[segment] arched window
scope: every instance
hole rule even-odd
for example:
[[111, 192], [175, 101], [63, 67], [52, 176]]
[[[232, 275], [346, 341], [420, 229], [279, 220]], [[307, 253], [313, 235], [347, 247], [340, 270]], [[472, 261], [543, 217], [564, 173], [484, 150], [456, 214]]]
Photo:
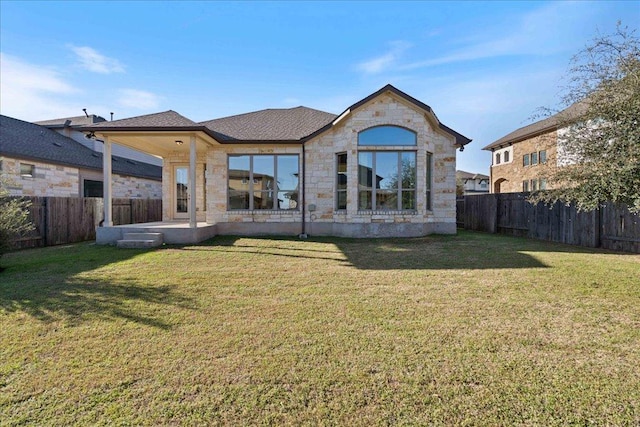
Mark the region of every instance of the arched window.
[[361, 131], [358, 135], [358, 145], [363, 146], [413, 146], [417, 145], [417, 138], [416, 133], [408, 129], [399, 126], [383, 125], [374, 127]]
[[496, 157], [495, 155], [496, 160], [495, 162], [496, 164], [500, 164], [501, 162], [501, 155], [500, 153], [496, 153]]
[[509, 162], [509, 151], [505, 151], [504, 154], [504, 161], [505, 163]]

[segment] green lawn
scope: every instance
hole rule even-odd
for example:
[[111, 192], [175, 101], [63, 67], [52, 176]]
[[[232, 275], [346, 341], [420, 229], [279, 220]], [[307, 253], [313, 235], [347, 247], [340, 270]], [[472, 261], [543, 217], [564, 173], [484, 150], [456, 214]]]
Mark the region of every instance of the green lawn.
[[158, 250], [121, 250], [87, 244], [22, 251], [6, 255], [1, 261], [7, 269], [0, 274], [0, 425], [192, 425], [197, 424], [274, 425], [640, 425], [640, 256], [603, 252], [530, 240], [464, 232], [457, 236], [382, 240], [217, 238], [199, 246], [167, 246]]

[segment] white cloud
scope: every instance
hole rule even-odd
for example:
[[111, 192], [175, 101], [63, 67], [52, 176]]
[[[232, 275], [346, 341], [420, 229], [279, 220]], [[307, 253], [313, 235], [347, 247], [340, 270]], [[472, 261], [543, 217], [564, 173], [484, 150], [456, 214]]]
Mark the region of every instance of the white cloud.
[[0, 53], [0, 91], [2, 95], [0, 99], [0, 110], [2, 114], [26, 120], [38, 120], [77, 115], [81, 114], [80, 106], [70, 101], [68, 97], [78, 95], [81, 91], [68, 82], [62, 77], [60, 72], [53, 68], [40, 65], [30, 64], [17, 57]]
[[91, 47], [83, 46], [80, 47], [76, 46], [70, 46], [70, 48], [77, 56], [80, 62], [81, 67], [89, 71], [103, 74], [118, 73], [122, 73], [125, 71], [123, 65], [116, 59], [105, 56], [101, 54]]
[[390, 43], [390, 48], [387, 53], [377, 57], [361, 63], [356, 66], [357, 69], [367, 74], [376, 74], [384, 71], [394, 66], [405, 51], [412, 46], [408, 43], [403, 41], [395, 41]]
[[121, 89], [118, 91], [119, 97], [117, 102], [120, 106], [140, 110], [149, 110], [156, 109], [160, 105], [161, 99], [159, 96], [150, 92], [134, 89]]

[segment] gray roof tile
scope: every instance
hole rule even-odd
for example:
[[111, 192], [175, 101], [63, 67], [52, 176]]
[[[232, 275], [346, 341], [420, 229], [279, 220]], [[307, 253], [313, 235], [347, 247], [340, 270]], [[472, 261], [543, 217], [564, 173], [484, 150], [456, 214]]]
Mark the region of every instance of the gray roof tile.
[[69, 126], [84, 126], [96, 123], [104, 122], [107, 120], [102, 117], [93, 114], [88, 116], [78, 116], [61, 118], [41, 121], [33, 122], [36, 124], [47, 127], [52, 128], [63, 127], [66, 122], [69, 121]]
[[147, 128], [156, 127], [160, 128], [173, 127], [190, 127], [197, 126], [196, 123], [172, 110], [167, 111], [117, 120], [102, 122], [87, 126], [88, 128], [93, 127], [104, 129], [113, 128]]
[[295, 108], [285, 109], [269, 109], [206, 121], [199, 123], [209, 129], [222, 135], [228, 141], [234, 140], [251, 141], [288, 141], [299, 140], [313, 133], [334, 120], [337, 116], [333, 114], [305, 107], [300, 106]]
[[556, 114], [544, 119], [520, 128], [508, 134], [484, 147], [483, 150], [490, 150], [522, 141], [530, 138], [556, 129], [559, 124], [565, 123], [573, 117], [583, 114], [589, 106], [585, 100], [574, 104]]
[[[0, 155], [20, 158], [87, 169], [102, 170], [102, 154], [94, 151], [71, 139], [43, 126], [0, 115]], [[157, 166], [116, 156], [113, 156], [112, 169], [114, 173], [158, 180], [162, 178], [162, 168]]]

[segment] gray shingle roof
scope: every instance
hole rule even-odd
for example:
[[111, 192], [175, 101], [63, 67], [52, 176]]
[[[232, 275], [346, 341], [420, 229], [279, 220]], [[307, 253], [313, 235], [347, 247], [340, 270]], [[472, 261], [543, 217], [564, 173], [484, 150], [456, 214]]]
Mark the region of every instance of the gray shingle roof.
[[583, 114], [589, 106], [585, 100], [574, 104], [556, 114], [544, 119], [520, 128], [512, 132], [484, 147], [483, 150], [489, 150], [516, 143], [553, 130], [556, 130], [559, 124], [565, 123], [573, 117]]
[[[102, 170], [102, 154], [94, 151], [71, 139], [43, 126], [0, 115], [0, 154], [6, 156], [89, 169]], [[112, 165], [113, 172], [118, 174], [160, 180], [163, 172], [161, 167], [138, 161], [134, 161], [117, 156], [112, 156], [113, 160]]]
[[93, 114], [88, 116], [78, 116], [61, 118], [41, 121], [34, 122], [36, 124], [50, 128], [54, 128], [63, 127], [66, 122], [69, 121], [69, 126], [84, 126], [96, 123], [104, 122], [107, 120], [102, 117]]
[[285, 140], [290, 141], [299, 140], [313, 133], [334, 120], [337, 116], [333, 114], [305, 107], [300, 106], [295, 108], [285, 109], [269, 109], [211, 120], [199, 123], [209, 129], [222, 135], [228, 141], [235, 140], [254, 141], [280, 141]]
[[102, 129], [123, 129], [127, 128], [140, 129], [146, 128], [193, 127], [198, 125], [196, 123], [172, 110], [167, 111], [117, 120], [97, 123], [93, 125], [85, 126], [88, 128], [94, 127]]

